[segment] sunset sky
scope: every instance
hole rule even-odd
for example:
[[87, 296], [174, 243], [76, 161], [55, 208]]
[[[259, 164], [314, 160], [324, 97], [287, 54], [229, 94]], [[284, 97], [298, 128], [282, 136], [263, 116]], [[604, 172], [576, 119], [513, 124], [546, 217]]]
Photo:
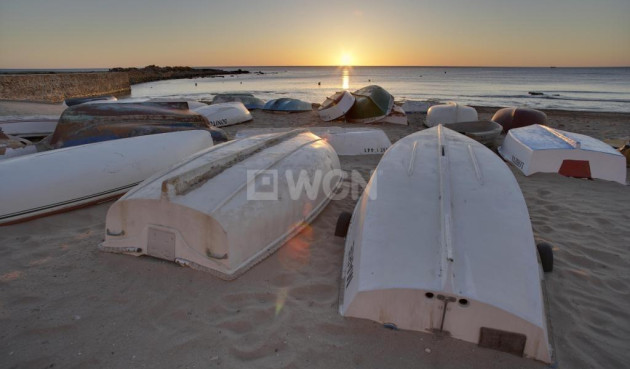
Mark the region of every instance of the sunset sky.
[[630, 66], [630, 0], [481, 0], [477, 1], [459, 0], [426, 1], [418, 0], [359, 1], [249, 0], [214, 1], [207, 0], [0, 0], [0, 68], [101, 68], [158, 65], [221, 66], [330, 65], [489, 66]]

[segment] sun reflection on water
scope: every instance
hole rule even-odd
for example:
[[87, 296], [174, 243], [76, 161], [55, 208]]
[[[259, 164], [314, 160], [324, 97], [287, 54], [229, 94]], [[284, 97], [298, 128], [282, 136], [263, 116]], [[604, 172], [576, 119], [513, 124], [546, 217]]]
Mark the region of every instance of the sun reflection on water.
[[342, 89], [344, 90], [348, 90], [349, 88], [349, 70], [348, 68], [344, 68], [342, 71]]

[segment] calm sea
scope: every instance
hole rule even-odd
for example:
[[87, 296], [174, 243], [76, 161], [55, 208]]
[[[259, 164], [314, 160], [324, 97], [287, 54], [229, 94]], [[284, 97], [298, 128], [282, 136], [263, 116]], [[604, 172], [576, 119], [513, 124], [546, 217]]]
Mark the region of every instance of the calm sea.
[[[211, 100], [216, 93], [247, 92], [265, 100], [282, 97], [290, 97], [320, 103], [328, 96], [341, 89], [355, 90], [371, 84], [378, 84], [390, 92], [398, 101], [409, 100], [424, 100], [453, 101], [476, 106], [526, 106], [543, 109], [625, 112], [630, 112], [630, 67], [620, 68], [524, 68], [475, 67], [259, 67], [221, 67], [227, 70], [244, 69], [255, 73], [214, 78], [205, 78], [161, 81], [142, 84], [132, 86], [132, 98], [157, 97], [168, 97], [198, 100]], [[537, 92], [543, 95], [532, 95], [528, 92]]]

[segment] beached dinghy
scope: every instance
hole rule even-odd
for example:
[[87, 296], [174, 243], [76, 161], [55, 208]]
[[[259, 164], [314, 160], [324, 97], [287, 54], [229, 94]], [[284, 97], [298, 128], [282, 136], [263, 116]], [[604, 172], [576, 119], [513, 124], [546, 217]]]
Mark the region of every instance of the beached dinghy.
[[510, 129], [502, 145], [498, 150], [502, 157], [516, 166], [527, 176], [537, 172], [556, 173], [571, 177], [584, 178], [595, 178], [618, 182], [622, 184], [626, 184], [626, 160], [622, 154], [604, 142], [588, 136], [559, 130], [541, 125], [529, 125], [524, 127]]
[[244, 104], [246, 108], [250, 110], [255, 109], [263, 109], [265, 103], [262, 99], [257, 98], [251, 94], [243, 93], [228, 93], [226, 94], [219, 94], [215, 95], [212, 101], [212, 104], [230, 102], [240, 102]]
[[2, 117], [0, 120], [0, 128], [5, 134], [29, 139], [36, 138], [41, 138], [53, 133], [60, 117], [50, 116], [11, 116], [9, 117]]
[[331, 121], [340, 118], [345, 115], [355, 102], [355, 98], [350, 92], [346, 91], [340, 91], [327, 98], [318, 109], [318, 113], [320, 117], [323, 121]]
[[504, 108], [500, 109], [493, 115], [492, 120], [500, 124], [503, 128], [504, 134], [513, 128], [517, 128], [535, 124], [546, 125], [548, 121], [547, 116], [544, 112], [535, 109], [520, 107], [512, 107], [508, 108]]
[[549, 363], [550, 353], [537, 253], [527, 207], [517, 182], [506, 164], [490, 150], [478, 142], [441, 126], [412, 134], [400, 140], [384, 155], [354, 210], [347, 234], [342, 280], [343, 299], [340, 303], [340, 313], [347, 317], [363, 318], [409, 330], [447, 333], [453, 337], [495, 349], [502, 349]]
[[425, 125], [428, 127], [433, 127], [439, 124], [446, 124], [478, 120], [478, 115], [476, 111], [473, 107], [462, 105], [454, 102], [450, 102], [445, 104], [431, 106], [428, 110]]
[[204, 116], [210, 123], [212, 125], [216, 127], [222, 127], [241, 123], [253, 120], [251, 113], [241, 102], [229, 102], [227, 103], [220, 103], [203, 106], [192, 110]]
[[369, 85], [354, 92], [355, 102], [351, 109], [346, 114], [346, 119], [348, 122], [359, 123], [373, 123], [383, 119], [392, 112], [394, 104], [394, 97], [381, 87], [376, 85]]
[[459, 133], [463, 134], [476, 140], [485, 145], [492, 144], [501, 133], [504, 128], [499, 124], [489, 120], [477, 120], [479, 121], [460, 122], [448, 124], [444, 126]]
[[271, 111], [284, 112], [303, 112], [312, 110], [312, 104], [308, 102], [297, 99], [287, 98], [281, 98], [277, 99], [270, 100], [264, 105], [263, 110]]
[[[333, 147], [338, 156], [344, 156], [382, 154], [391, 146], [391, 142], [386, 134], [381, 129], [366, 128], [326, 127], [306, 127], [309, 131], [320, 137]], [[235, 139], [239, 139], [253, 136], [263, 134], [287, 132], [291, 130], [290, 128], [251, 128], [241, 130], [237, 132]]]
[[54, 149], [123, 138], [184, 130], [208, 130], [211, 134], [215, 143], [227, 141], [227, 135], [221, 129], [211, 126], [205, 117], [189, 109], [188, 102], [145, 102], [133, 103], [81, 104], [67, 108], [62, 114], [54, 133], [47, 137], [38, 144], [38, 151]]
[[[105, 240], [99, 248], [103, 251], [151, 256], [168, 260], [197, 269], [207, 271], [224, 279], [234, 279], [273, 252], [312, 221], [326, 205], [341, 182], [339, 159], [330, 145], [310, 132], [301, 130], [285, 133], [263, 135], [232, 141], [201, 152], [183, 163], [144, 182], [112, 205], [107, 215]], [[314, 183], [313, 190], [305, 191], [294, 183]]]
[[196, 152], [212, 146], [213, 142], [210, 133], [206, 131], [192, 130], [121, 139], [48, 151], [0, 161], [0, 192], [2, 196], [0, 203], [0, 224], [14, 223], [103, 201], [117, 197], [151, 175], [174, 164]]

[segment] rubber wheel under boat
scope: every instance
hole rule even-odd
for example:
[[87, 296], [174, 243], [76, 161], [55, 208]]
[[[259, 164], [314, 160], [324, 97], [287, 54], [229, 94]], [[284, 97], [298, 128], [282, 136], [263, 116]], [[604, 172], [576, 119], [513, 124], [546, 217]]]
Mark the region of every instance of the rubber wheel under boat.
[[342, 237], [346, 237], [351, 219], [352, 215], [351, 213], [347, 212], [342, 212], [339, 216], [337, 222], [335, 232], [335, 236]]
[[545, 242], [537, 244], [537, 249], [541, 262], [542, 268], [545, 273], [553, 271], [553, 253], [551, 245]]

